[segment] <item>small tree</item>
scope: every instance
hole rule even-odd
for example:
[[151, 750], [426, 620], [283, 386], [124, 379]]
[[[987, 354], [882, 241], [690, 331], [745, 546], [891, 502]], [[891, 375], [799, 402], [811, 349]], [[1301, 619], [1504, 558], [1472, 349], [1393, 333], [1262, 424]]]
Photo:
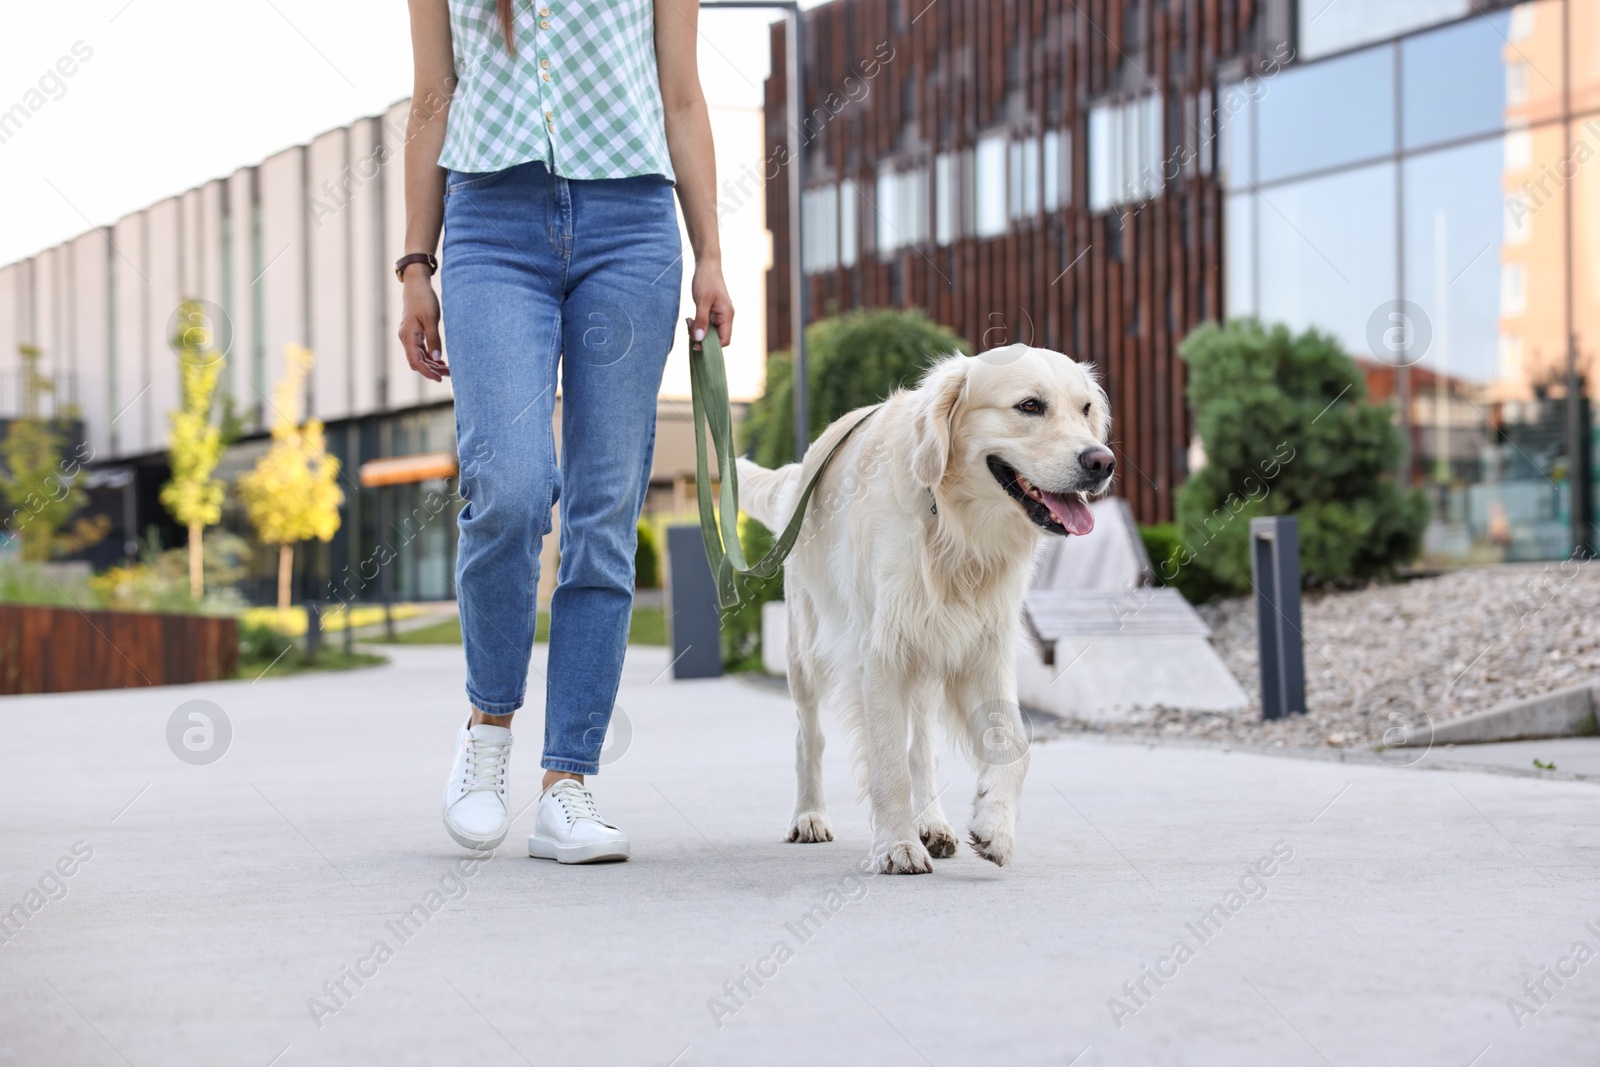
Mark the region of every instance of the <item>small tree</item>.
[[42, 398], [54, 391], [54, 383], [37, 369], [43, 354], [35, 345], [20, 344], [22, 412], [11, 424], [0, 448], [6, 467], [3, 490], [8, 509], [2, 529], [21, 540], [23, 560], [41, 562], [88, 546], [103, 538], [110, 524], [103, 516], [75, 523], [71, 534], [61, 533], [75, 514], [88, 503], [88, 495], [82, 487], [81, 455], [66, 455], [67, 440], [55, 421], [41, 415]]
[[1302, 572], [1307, 583], [1358, 581], [1385, 576], [1417, 557], [1429, 509], [1423, 493], [1403, 489], [1393, 478], [1404, 445], [1390, 406], [1367, 404], [1363, 374], [1332, 337], [1312, 330], [1297, 336], [1281, 325], [1269, 329], [1248, 318], [1222, 327], [1210, 323], [1195, 330], [1179, 350], [1189, 367], [1188, 394], [1206, 454], [1206, 466], [1189, 477], [1176, 496], [1180, 550], [1155, 566], [1163, 581], [1224, 593], [1244, 593], [1250, 590], [1249, 520], [1254, 516], [1298, 515]]
[[[854, 311], [815, 322], [806, 329], [810, 436], [812, 440], [830, 423], [853, 409], [880, 401], [896, 388], [911, 385], [933, 361], [952, 352], [970, 350], [954, 333], [928, 319], [920, 310], [875, 309]], [[765, 393], [753, 404], [744, 425], [744, 436], [757, 462], [772, 468], [794, 459], [792, 355], [784, 351], [768, 355]]]
[[[212, 476], [224, 450], [223, 428], [212, 421], [214, 395], [224, 357], [209, 345], [209, 336], [192, 329], [181, 330], [173, 343], [179, 354], [183, 396], [182, 407], [170, 413], [169, 455], [173, 478], [161, 490], [160, 501], [188, 531], [188, 565], [191, 596], [201, 598], [204, 588], [203, 530], [221, 521], [225, 484]], [[185, 302], [179, 321], [198, 322], [202, 316], [197, 304]]]
[[291, 344], [284, 349], [289, 370], [275, 391], [272, 446], [251, 471], [239, 478], [236, 490], [261, 541], [279, 547], [277, 604], [280, 611], [289, 608], [294, 545], [305, 539], [330, 540], [340, 525], [339, 509], [344, 497], [337, 484], [339, 461], [327, 453], [322, 421], [312, 418], [300, 423], [300, 400], [314, 356], [308, 349]]

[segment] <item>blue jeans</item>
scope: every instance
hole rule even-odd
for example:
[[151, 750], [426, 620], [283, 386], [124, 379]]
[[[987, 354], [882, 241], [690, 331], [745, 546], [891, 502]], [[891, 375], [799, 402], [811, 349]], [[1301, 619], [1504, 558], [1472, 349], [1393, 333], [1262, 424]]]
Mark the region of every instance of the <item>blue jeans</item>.
[[[662, 177], [575, 181], [552, 176], [542, 163], [530, 162], [497, 172], [448, 174], [441, 279], [443, 315], [454, 392], [462, 496], [457, 581], [470, 702], [482, 712], [505, 715], [523, 706], [535, 630], [540, 547], [560, 501], [560, 564], [550, 614], [543, 768], [594, 775], [617, 693], [632, 607], [637, 526], [652, 463], [657, 397], [680, 306], [681, 247], [671, 184]], [[552, 432], [559, 364], [562, 415], [560, 465]]]

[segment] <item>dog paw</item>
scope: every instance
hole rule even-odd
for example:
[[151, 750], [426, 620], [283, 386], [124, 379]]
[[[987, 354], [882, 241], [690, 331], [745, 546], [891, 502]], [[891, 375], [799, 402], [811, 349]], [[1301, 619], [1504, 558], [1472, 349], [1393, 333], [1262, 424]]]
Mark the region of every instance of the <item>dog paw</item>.
[[933, 868], [928, 849], [923, 846], [920, 841], [899, 841], [889, 846], [882, 856], [880, 869], [882, 873], [893, 874], [921, 874], [932, 873]]
[[1011, 833], [996, 833], [988, 837], [982, 837], [976, 829], [969, 832], [969, 844], [979, 856], [1003, 868], [1012, 856], [1014, 844]]
[[834, 838], [825, 815], [818, 812], [809, 812], [795, 817], [788, 833], [787, 840], [792, 843], [811, 843], [832, 842]]
[[1005, 866], [1011, 859], [1015, 845], [1016, 807], [1014, 798], [1008, 791], [981, 787], [975, 797], [973, 817], [969, 825], [969, 843], [977, 854], [998, 866]]
[[958, 842], [953, 828], [946, 823], [938, 822], [919, 828], [919, 835], [923, 844], [933, 858], [949, 858], [958, 851]]

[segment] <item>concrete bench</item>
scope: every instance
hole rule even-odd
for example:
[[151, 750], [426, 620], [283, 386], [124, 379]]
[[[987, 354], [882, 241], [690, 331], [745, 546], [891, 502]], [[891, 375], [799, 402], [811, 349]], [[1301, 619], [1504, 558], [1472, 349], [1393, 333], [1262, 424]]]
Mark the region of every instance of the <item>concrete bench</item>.
[[1017, 651], [1018, 699], [1023, 705], [1063, 717], [1095, 722], [1124, 721], [1157, 706], [1224, 712], [1243, 711], [1249, 700], [1210, 643], [1210, 629], [1176, 589], [1153, 586], [1154, 572], [1125, 500], [1109, 499], [1094, 503], [1095, 531], [1083, 537], [1050, 538], [1041, 545], [1034, 582], [1024, 601], [1024, 638]]

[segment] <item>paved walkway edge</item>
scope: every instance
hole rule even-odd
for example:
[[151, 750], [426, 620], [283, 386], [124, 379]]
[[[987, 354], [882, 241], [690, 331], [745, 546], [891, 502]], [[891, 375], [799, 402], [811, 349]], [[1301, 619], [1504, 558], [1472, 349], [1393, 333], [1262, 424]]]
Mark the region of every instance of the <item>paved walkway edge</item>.
[[1442, 744], [1466, 744], [1592, 735], [1596, 733], [1597, 683], [1589, 683], [1506, 704], [1434, 726], [1431, 737], [1414, 736], [1406, 744], [1412, 747]]

